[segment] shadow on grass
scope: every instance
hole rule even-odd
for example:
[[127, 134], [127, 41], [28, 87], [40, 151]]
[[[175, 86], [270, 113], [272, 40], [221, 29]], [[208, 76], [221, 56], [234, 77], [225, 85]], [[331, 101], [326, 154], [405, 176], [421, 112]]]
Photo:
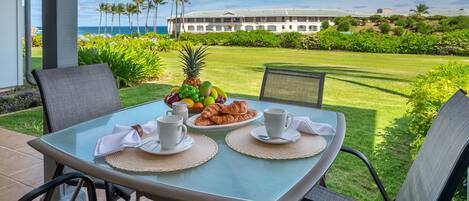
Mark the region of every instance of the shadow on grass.
[[385, 73], [376, 72], [360, 70], [355, 69], [351, 67], [326, 66], [310, 66], [297, 63], [266, 63], [264, 67], [277, 68], [281, 68], [294, 70], [314, 72], [324, 72], [330, 75], [339, 75], [351, 77], [371, 79], [384, 80], [390, 81], [405, 82], [410, 82], [409, 80], [397, 78], [391, 78], [392, 75]]

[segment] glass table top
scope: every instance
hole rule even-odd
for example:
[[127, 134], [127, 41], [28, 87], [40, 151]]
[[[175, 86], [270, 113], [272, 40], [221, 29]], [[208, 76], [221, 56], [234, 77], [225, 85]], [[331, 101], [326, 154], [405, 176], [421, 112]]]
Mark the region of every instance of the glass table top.
[[[284, 160], [271, 160], [259, 159], [244, 155], [234, 151], [227, 146], [224, 139], [229, 130], [203, 133], [216, 141], [219, 147], [217, 155], [206, 163], [194, 168], [180, 171], [165, 173], [139, 173], [116, 170], [142, 179], [199, 192], [244, 200], [276, 200], [287, 192], [303, 177], [308, 173], [321, 158], [322, 153], [306, 159]], [[113, 128], [117, 124], [127, 125], [142, 124], [165, 114], [169, 108], [161, 101], [157, 101], [124, 110], [86, 122], [77, 125], [61, 131], [43, 136], [40, 140], [60, 151], [87, 162], [107, 168], [112, 169], [102, 158], [94, 159], [93, 152], [97, 141], [100, 137], [110, 134]], [[260, 110], [267, 108], [284, 108], [296, 116], [309, 116], [312, 121], [330, 124], [333, 128], [337, 128], [337, 113], [333, 112], [297, 106], [259, 101], [248, 100], [249, 107]], [[329, 146], [334, 136], [324, 136]], [[264, 121], [260, 118], [256, 124], [260, 124]]]

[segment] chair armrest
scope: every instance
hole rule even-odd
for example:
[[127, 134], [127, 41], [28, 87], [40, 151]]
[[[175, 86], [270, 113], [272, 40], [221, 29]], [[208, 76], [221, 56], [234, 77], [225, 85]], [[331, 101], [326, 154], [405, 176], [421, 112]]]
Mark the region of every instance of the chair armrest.
[[357, 150], [349, 147], [343, 146], [341, 147], [341, 151], [351, 154], [359, 158], [364, 162], [371, 174], [382, 196], [385, 201], [391, 201], [391, 200], [377, 174], [374, 168], [369, 160], [364, 154]]
[[80, 179], [84, 182], [86, 187], [87, 187], [88, 196], [88, 200], [92, 201], [96, 201], [97, 199], [95, 186], [92, 180], [88, 177], [83, 175], [84, 174], [77, 173], [73, 172], [75, 173], [69, 173], [59, 176], [52, 180], [35, 189], [34, 189], [19, 199], [18, 201], [31, 201], [43, 194], [55, 188], [60, 185], [64, 184], [68, 181], [75, 179]]

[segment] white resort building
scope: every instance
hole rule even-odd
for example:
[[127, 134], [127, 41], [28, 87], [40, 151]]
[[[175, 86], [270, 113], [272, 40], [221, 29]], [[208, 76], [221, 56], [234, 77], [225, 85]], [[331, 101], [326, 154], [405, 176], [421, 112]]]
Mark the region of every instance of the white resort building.
[[351, 16], [355, 18], [369, 17], [371, 15], [361, 13], [338, 10], [314, 9], [246, 9], [244, 10], [234, 10], [198, 11], [185, 14], [183, 19], [178, 18], [176, 25], [174, 18], [168, 18], [168, 33], [173, 33], [175, 29], [182, 32], [200, 33], [215, 32], [232, 32], [242, 30], [246, 31], [257, 30], [266, 30], [278, 33], [285, 32], [295, 32], [306, 33], [317, 32], [321, 30], [321, 22], [328, 21], [333, 26], [332, 20], [336, 17], [345, 16]]

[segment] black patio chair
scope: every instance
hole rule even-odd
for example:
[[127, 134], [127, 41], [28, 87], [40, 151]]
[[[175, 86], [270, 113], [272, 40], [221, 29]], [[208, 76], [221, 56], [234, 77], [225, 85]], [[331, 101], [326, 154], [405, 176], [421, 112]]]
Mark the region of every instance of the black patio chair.
[[76, 172], [64, 174], [54, 179], [39, 187], [34, 189], [20, 198], [18, 201], [32, 201], [42, 195], [52, 192], [52, 190], [61, 185], [73, 180], [79, 179], [79, 183], [76, 189], [72, 195], [71, 194], [70, 200], [75, 200], [77, 197], [80, 190], [83, 185], [87, 188], [87, 193], [88, 201], [97, 201], [96, 189], [94, 184], [92, 180], [88, 177]]
[[[36, 81], [39, 88], [42, 100], [45, 118], [44, 122], [46, 128], [45, 133], [58, 131], [79, 123], [99, 117], [117, 111], [121, 109], [121, 104], [115, 79], [107, 64], [98, 64], [94, 65], [42, 70], [34, 70], [32, 73]], [[118, 185], [113, 185], [107, 182], [94, 178], [93, 179], [97, 188], [106, 189], [106, 200], [116, 200], [119, 196], [125, 200], [130, 200], [130, 196], [135, 191]], [[56, 172], [54, 176], [58, 176], [65, 172], [76, 171], [57, 163]]]
[[259, 99], [265, 101], [279, 102], [284, 103], [304, 106], [316, 108], [321, 108], [324, 88], [325, 73], [320, 73], [297, 71], [283, 69], [267, 68], [265, 70]]

